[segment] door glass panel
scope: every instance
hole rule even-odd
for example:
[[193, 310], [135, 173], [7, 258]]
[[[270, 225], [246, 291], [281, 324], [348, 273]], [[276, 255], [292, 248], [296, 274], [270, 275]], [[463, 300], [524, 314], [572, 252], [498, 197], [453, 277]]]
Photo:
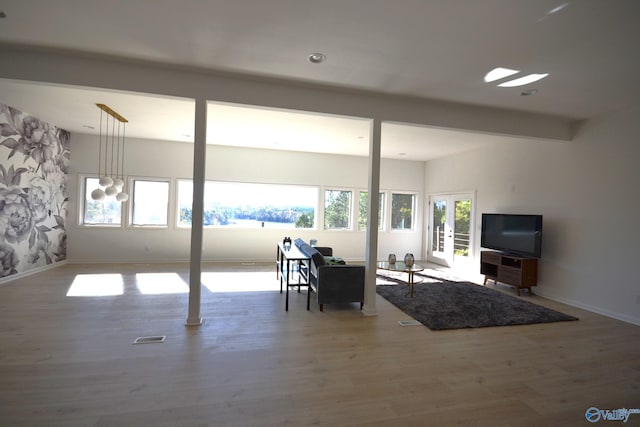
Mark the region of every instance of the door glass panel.
[[454, 238], [454, 256], [461, 256], [468, 257], [470, 252], [469, 250], [470, 244], [471, 200], [465, 199], [467, 200], [456, 200], [455, 203]]
[[433, 220], [431, 230], [432, 228], [431, 247], [432, 253], [435, 255], [444, 253], [445, 233], [445, 229], [447, 210], [447, 204], [446, 200], [435, 200], [433, 203], [433, 209], [432, 216]]

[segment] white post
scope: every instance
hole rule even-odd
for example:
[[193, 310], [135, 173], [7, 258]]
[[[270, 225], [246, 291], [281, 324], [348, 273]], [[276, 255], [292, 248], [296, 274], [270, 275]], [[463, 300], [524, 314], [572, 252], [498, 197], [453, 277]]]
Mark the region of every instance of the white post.
[[376, 269], [378, 245], [378, 219], [379, 203], [380, 181], [381, 143], [381, 121], [375, 118], [371, 123], [369, 154], [368, 208], [365, 263], [365, 291], [364, 306], [362, 311], [365, 316], [373, 316], [377, 315], [376, 306]]
[[202, 319], [200, 315], [201, 305], [201, 280], [202, 266], [203, 232], [204, 186], [205, 181], [206, 159], [207, 106], [206, 99], [198, 98], [196, 102], [195, 115], [195, 125], [193, 163], [193, 190], [191, 236], [190, 268], [189, 281], [190, 289], [189, 296], [188, 317], [186, 321], [186, 326], [198, 326], [202, 324]]

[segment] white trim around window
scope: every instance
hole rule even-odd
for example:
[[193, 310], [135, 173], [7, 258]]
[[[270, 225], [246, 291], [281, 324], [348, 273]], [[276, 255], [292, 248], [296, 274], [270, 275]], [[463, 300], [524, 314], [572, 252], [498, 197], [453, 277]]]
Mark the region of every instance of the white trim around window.
[[[392, 232], [410, 232], [416, 230], [418, 217], [417, 213], [418, 201], [418, 192], [396, 191], [388, 191], [389, 197], [389, 230]], [[401, 215], [397, 211], [394, 215], [394, 196], [399, 196], [400, 200], [397, 201], [403, 206], [398, 209], [407, 209], [405, 196], [411, 196], [411, 211], [410, 216]], [[407, 227], [407, 222], [409, 223]]]
[[173, 192], [170, 178], [145, 177], [129, 177], [129, 182], [130, 208], [128, 214], [128, 227], [137, 228], [159, 228], [164, 229], [168, 228], [171, 223], [171, 212], [170, 205]]
[[111, 228], [122, 227], [126, 203], [117, 202], [114, 197], [107, 197], [102, 201], [93, 201], [91, 198], [91, 192], [98, 188], [102, 188], [98, 184], [99, 177], [94, 174], [78, 174], [78, 200], [79, 202], [77, 207], [78, 219], [77, 223], [78, 227], [97, 228]]

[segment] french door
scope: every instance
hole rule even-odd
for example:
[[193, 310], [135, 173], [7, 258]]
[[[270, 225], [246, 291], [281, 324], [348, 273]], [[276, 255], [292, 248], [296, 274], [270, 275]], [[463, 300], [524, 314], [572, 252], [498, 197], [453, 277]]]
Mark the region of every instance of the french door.
[[473, 245], [473, 193], [456, 193], [458, 194], [437, 195], [429, 196], [429, 222], [427, 239], [429, 260], [436, 263], [452, 267], [465, 266], [470, 262]]

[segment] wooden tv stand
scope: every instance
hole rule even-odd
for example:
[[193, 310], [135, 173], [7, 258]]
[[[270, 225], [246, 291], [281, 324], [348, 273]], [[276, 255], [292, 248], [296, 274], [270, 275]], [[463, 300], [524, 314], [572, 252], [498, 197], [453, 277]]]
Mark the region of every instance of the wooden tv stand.
[[481, 251], [481, 257], [480, 270], [481, 274], [485, 275], [484, 284], [485, 286], [488, 279], [494, 280], [494, 283], [501, 282], [515, 287], [518, 295], [520, 295], [520, 289], [524, 288], [528, 289], [529, 295], [533, 295], [530, 287], [537, 286], [537, 275], [538, 259], [534, 258], [522, 257], [494, 251]]

